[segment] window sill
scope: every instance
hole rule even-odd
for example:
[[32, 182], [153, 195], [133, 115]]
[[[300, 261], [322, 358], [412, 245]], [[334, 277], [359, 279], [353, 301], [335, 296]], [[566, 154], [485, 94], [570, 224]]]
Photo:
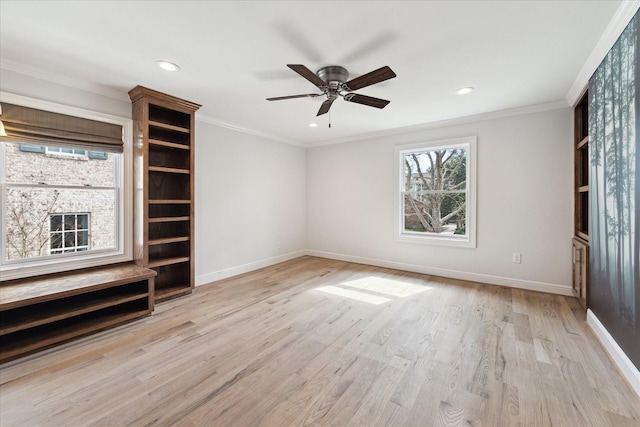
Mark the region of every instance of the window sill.
[[457, 247], [462, 248], [476, 248], [476, 244], [474, 239], [467, 237], [454, 238], [450, 237], [442, 237], [435, 235], [427, 235], [405, 234], [402, 233], [396, 236], [395, 240], [399, 242], [406, 243], [426, 245], [437, 246]]

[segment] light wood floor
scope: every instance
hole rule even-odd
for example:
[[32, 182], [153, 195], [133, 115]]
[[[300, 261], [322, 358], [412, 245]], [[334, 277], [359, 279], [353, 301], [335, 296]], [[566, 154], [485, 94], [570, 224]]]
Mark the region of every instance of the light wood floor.
[[158, 305], [151, 317], [18, 360], [0, 367], [0, 425], [5, 426], [170, 426], [513, 426], [533, 427], [544, 426], [640, 426], [640, 400], [614, 367], [584, 323], [584, 313], [572, 298], [459, 281], [310, 257], [304, 257], [246, 275], [199, 287], [192, 295]]

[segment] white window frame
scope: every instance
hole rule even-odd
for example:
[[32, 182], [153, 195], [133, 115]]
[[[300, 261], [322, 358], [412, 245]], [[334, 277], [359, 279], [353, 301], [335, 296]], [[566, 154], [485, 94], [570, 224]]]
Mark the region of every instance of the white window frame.
[[[0, 258], [0, 272], [3, 281], [20, 278], [128, 261], [132, 260], [132, 252], [133, 230], [132, 226], [133, 208], [133, 178], [132, 147], [133, 123], [131, 119], [64, 105], [23, 96], [4, 92], [0, 92], [0, 101], [8, 103], [83, 118], [120, 125], [123, 129], [123, 152], [121, 156], [120, 166], [116, 171], [118, 215], [116, 223], [116, 248], [112, 250], [79, 252], [70, 254], [62, 254], [54, 256], [36, 257], [32, 259], [12, 260], [4, 260], [4, 254]], [[3, 142], [0, 146], [0, 197], [3, 207], [6, 206], [6, 196], [7, 188], [5, 172], [5, 164], [6, 158], [5, 145]], [[0, 215], [0, 242], [2, 254], [6, 253], [6, 215], [3, 211]]]
[[[476, 206], [477, 178], [476, 174], [477, 164], [477, 136], [472, 136], [451, 139], [430, 141], [399, 145], [395, 147], [395, 229], [395, 240], [400, 242], [431, 245], [435, 245], [468, 248], [476, 248]], [[466, 180], [467, 184], [465, 226], [467, 236], [451, 235], [441, 235], [434, 233], [409, 232], [404, 230], [404, 154], [422, 151], [433, 151], [449, 148], [464, 148], [467, 152]]]

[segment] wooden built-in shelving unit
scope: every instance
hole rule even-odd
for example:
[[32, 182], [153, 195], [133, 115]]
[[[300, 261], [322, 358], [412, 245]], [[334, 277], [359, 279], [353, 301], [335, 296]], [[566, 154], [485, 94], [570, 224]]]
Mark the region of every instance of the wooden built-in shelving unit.
[[0, 328], [0, 363], [85, 335], [111, 327], [150, 314], [154, 306], [154, 282], [155, 272], [131, 263], [124, 263], [4, 282], [0, 286], [0, 314], [2, 321]]
[[588, 117], [588, 92], [585, 92], [575, 107], [574, 114], [574, 170], [575, 174], [574, 185], [574, 236], [572, 240], [573, 250], [573, 290], [576, 297], [584, 308], [588, 308], [588, 275], [589, 253], [589, 140]]
[[134, 173], [136, 184], [134, 235], [135, 259], [138, 264], [155, 270], [158, 275], [155, 281], [156, 302], [191, 292], [194, 286], [194, 171], [195, 113], [200, 105], [164, 94], [138, 85], [129, 92], [133, 107], [134, 133]]

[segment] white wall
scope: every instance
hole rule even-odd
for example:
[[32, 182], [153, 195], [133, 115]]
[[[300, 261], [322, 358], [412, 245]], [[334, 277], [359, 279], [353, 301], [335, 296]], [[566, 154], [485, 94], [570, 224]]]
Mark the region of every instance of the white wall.
[[[490, 283], [569, 294], [571, 287], [571, 251], [573, 196], [572, 112], [569, 107], [547, 111], [487, 120], [369, 139], [362, 141], [316, 147], [307, 150], [307, 246], [312, 254]], [[478, 139], [477, 224], [477, 249], [469, 249], [402, 243], [394, 240], [394, 145], [459, 137], [476, 135]], [[522, 264], [511, 263], [512, 252], [522, 253]]]
[[201, 284], [249, 271], [302, 255], [306, 245], [306, 162], [305, 149], [237, 132], [198, 121], [196, 127], [196, 265], [196, 283]]

